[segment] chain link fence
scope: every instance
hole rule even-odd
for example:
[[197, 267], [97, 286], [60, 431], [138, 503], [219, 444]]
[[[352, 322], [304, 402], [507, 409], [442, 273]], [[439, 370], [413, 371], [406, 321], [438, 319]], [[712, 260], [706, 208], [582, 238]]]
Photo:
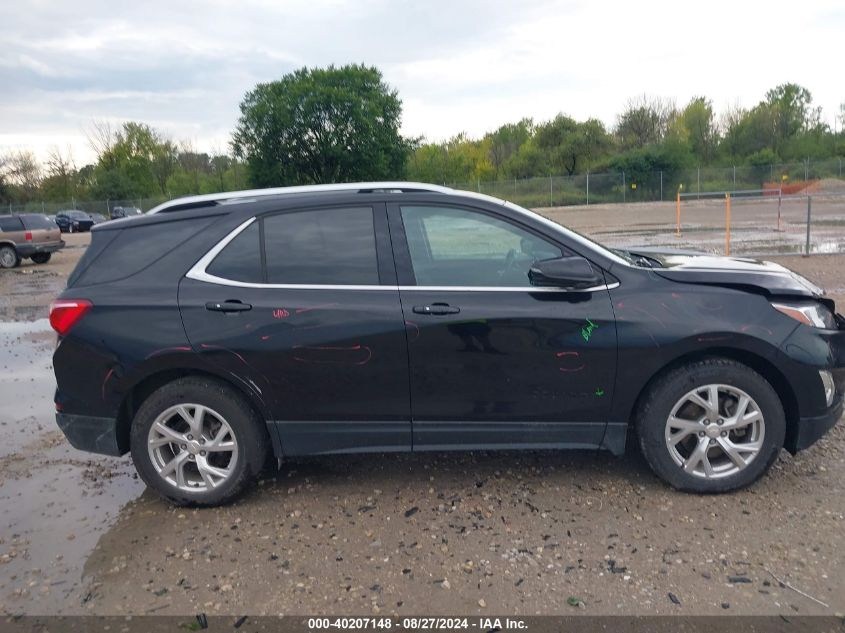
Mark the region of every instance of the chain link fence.
[[117, 207], [136, 207], [144, 211], [148, 210], [169, 199], [166, 195], [149, 198], [138, 198], [103, 200], [80, 200], [72, 199], [63, 202], [43, 201], [31, 201], [23, 203], [10, 202], [0, 206], [0, 214], [40, 213], [47, 215], [54, 215], [61, 211], [76, 209], [90, 213], [101, 214], [108, 218], [111, 210]]
[[[475, 191], [511, 201], [526, 207], [534, 208], [628, 202], [648, 202], [674, 200], [678, 191], [690, 194], [720, 191], [771, 189], [782, 188], [788, 194], [800, 192], [810, 183], [829, 180], [839, 181], [845, 192], [845, 158], [836, 158], [824, 161], [808, 161], [758, 166], [737, 166], [721, 168], [698, 168], [679, 170], [663, 170], [643, 172], [616, 172], [487, 181], [443, 183], [456, 189]], [[826, 185], [836, 186], [835, 182]]]
[[[641, 173], [619, 172], [458, 183], [443, 183], [457, 189], [481, 192], [534, 209], [556, 221], [580, 231], [612, 246], [671, 246], [675, 248], [696, 248], [719, 254], [818, 253], [845, 253], [845, 159], [774, 165], [669, 170]], [[13, 203], [0, 207], [0, 213], [41, 213], [52, 216], [60, 210], [77, 209], [107, 217], [114, 207], [136, 207], [146, 211], [166, 200], [167, 195], [149, 198]], [[731, 196], [731, 216], [726, 218], [726, 199]], [[620, 203], [652, 203], [635, 207]]]

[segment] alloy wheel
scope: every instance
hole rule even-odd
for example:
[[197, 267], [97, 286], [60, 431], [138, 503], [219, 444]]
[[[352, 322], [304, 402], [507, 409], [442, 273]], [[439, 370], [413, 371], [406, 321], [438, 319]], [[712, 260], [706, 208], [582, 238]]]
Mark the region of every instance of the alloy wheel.
[[200, 404], [186, 403], [172, 406], [161, 413], [154, 421], [148, 433], [148, 452], [153, 466], [160, 477], [179, 490], [191, 492], [204, 492], [218, 487], [230, 479], [233, 473], [238, 459], [238, 446], [236, 437], [227, 421], [216, 411]]
[[737, 387], [721, 384], [709, 384], [694, 388], [678, 400], [672, 409], [665, 426], [665, 442], [670, 455], [677, 465], [690, 475], [710, 479], [728, 477], [746, 468], [757, 456], [763, 447], [765, 423], [761, 409], [751, 396]]

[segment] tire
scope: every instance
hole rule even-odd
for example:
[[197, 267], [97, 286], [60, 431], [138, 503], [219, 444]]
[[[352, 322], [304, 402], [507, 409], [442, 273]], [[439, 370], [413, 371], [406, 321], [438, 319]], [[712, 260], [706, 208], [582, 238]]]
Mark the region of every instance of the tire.
[[[242, 395], [222, 382], [207, 377], [187, 377], [168, 383], [154, 392], [143, 402], [132, 423], [130, 434], [131, 455], [137, 471], [145, 483], [175, 505], [213, 506], [225, 504], [240, 496], [254, 481], [266, 462], [269, 450], [269, 439], [265, 424]], [[173, 409], [182, 405], [189, 418], [195, 419], [197, 407], [203, 408], [203, 434], [197, 439], [184, 417]], [[221, 438], [221, 447], [234, 441], [234, 450], [212, 449], [217, 438]], [[220, 478], [212, 485], [208, 484], [215, 476]], [[227, 477], [218, 477], [220, 472], [227, 472]], [[224, 433], [224, 424], [228, 426], [228, 432]], [[162, 424], [167, 428], [161, 434]]]
[[31, 256], [32, 261], [37, 264], [45, 264], [50, 261], [51, 257], [51, 253], [36, 253]]
[[[744, 488], [759, 479], [774, 463], [785, 440], [786, 422], [782, 404], [774, 389], [766, 379], [746, 365], [725, 358], [711, 358], [679, 367], [658, 378], [644, 398], [636, 414], [635, 424], [642, 453], [655, 474], [676, 489], [699, 493], [722, 493]], [[714, 386], [719, 406], [718, 415], [711, 407]], [[744, 414], [738, 415], [738, 408], [743, 408]]]
[[21, 261], [15, 248], [9, 245], [0, 246], [0, 267], [8, 269], [17, 267]]

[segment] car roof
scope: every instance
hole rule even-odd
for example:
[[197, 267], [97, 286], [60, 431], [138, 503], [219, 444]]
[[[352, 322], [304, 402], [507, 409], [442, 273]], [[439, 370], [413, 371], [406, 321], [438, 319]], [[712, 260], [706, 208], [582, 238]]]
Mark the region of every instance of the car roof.
[[312, 194], [346, 192], [432, 192], [458, 194], [456, 190], [447, 187], [417, 182], [397, 181], [380, 181], [376, 182], [341, 183], [257, 189], [188, 196], [164, 202], [146, 213], [151, 214], [221, 204], [229, 204], [257, 200], [262, 198], [298, 194]]

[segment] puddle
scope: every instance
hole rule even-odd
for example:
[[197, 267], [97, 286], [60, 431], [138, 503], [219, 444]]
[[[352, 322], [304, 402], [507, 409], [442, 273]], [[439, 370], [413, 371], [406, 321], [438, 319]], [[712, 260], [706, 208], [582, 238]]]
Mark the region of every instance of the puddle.
[[136, 479], [128, 458], [117, 459], [87, 454], [73, 449], [56, 426], [53, 401], [55, 381], [52, 369], [52, 354], [56, 339], [46, 318], [33, 321], [0, 322], [0, 508], [0, 599], [4, 612], [30, 614], [68, 612], [81, 609], [73, 590], [81, 583], [84, 564], [102, 533], [109, 528], [121, 507], [142, 492], [144, 486]]

